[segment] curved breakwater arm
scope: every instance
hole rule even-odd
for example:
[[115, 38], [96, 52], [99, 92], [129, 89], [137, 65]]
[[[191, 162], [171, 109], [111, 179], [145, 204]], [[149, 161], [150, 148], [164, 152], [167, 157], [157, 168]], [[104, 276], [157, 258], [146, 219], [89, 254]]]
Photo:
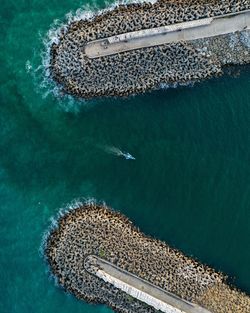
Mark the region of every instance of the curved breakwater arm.
[[250, 0], [192, 0], [158, 0], [153, 3], [144, 2], [138, 3], [122, 4], [108, 11], [98, 12], [89, 19], [82, 19], [70, 22], [66, 29], [58, 32], [58, 40], [52, 44], [50, 54], [51, 58], [49, 71], [54, 80], [58, 82], [65, 92], [85, 99], [106, 96], [125, 96], [141, 93], [167, 85], [184, 84], [222, 75], [224, 65], [250, 63], [249, 44]]
[[142, 233], [124, 216], [102, 205], [89, 202], [77, 207], [59, 218], [58, 225], [51, 233], [48, 238], [45, 252], [52, 271], [57, 278], [60, 285], [80, 299], [85, 301], [106, 304], [118, 312], [125, 313], [155, 313], [159, 310], [166, 313], [250, 313], [250, 297], [227, 284], [224, 275], [186, 256], [179, 251], [171, 248], [165, 243], [148, 237]]

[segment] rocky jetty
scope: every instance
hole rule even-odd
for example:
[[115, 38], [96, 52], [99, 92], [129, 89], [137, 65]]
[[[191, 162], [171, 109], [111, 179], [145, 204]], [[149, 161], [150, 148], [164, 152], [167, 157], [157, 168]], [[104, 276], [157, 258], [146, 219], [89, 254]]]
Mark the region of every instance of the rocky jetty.
[[[200, 80], [221, 74], [223, 65], [232, 63], [240, 64], [249, 62], [249, 30], [239, 37], [237, 54], [234, 45], [230, 44], [232, 40], [230, 35], [202, 40], [175, 43], [129, 51], [108, 56], [92, 59], [83, 54], [86, 44], [91, 41], [128, 32], [157, 27], [209, 17], [219, 16], [225, 14], [238, 12], [250, 9], [250, 0], [159, 0], [155, 3], [137, 3], [118, 6], [112, 10], [97, 14], [91, 19], [72, 22], [65, 28], [61, 29], [57, 43], [52, 44], [51, 50], [50, 71], [52, 76], [59, 84], [65, 92], [79, 97], [88, 98], [103, 96], [125, 96], [132, 94], [141, 93], [154, 88], [158, 88], [162, 84], [183, 83]], [[220, 47], [226, 47], [223, 51]]]
[[59, 217], [57, 227], [51, 231], [46, 241], [45, 254], [52, 272], [57, 279], [59, 284], [78, 298], [91, 302], [106, 304], [118, 312], [129, 313], [146, 312], [154, 313], [158, 311], [144, 303], [132, 298], [117, 288], [85, 270], [84, 263], [88, 255], [95, 255], [153, 284], [186, 300], [200, 305], [215, 313], [250, 313], [250, 298], [246, 295], [227, 285], [225, 276], [170, 247], [165, 243], [144, 235], [124, 216], [105, 206], [89, 202], [81, 205]]

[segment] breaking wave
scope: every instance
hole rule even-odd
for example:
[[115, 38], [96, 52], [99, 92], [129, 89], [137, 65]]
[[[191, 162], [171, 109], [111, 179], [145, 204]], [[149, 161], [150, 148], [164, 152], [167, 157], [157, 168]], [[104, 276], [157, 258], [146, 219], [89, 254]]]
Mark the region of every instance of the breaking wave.
[[[117, 1], [111, 4], [105, 1], [105, 7], [102, 8], [95, 2], [91, 4], [86, 4], [75, 11], [71, 11], [64, 16], [66, 17], [62, 21], [58, 19], [54, 20], [49, 30], [45, 35], [39, 34], [41, 39], [43, 48], [39, 53], [40, 60], [41, 60], [40, 64], [36, 67], [33, 66], [31, 61], [27, 59], [26, 66], [26, 71], [32, 75], [35, 81], [36, 89], [38, 93], [42, 94], [42, 98], [45, 99], [49, 96], [52, 95], [58, 100], [61, 108], [65, 111], [78, 112], [83, 103], [85, 107], [96, 103], [97, 100], [87, 100], [76, 98], [65, 93], [62, 86], [53, 80], [50, 73], [50, 49], [53, 44], [58, 44], [60, 39], [61, 34], [67, 32], [69, 25], [73, 22], [81, 20], [91, 20], [97, 16], [110, 11], [121, 5], [126, 5], [134, 3], [143, 3], [148, 2], [154, 4], [158, 0], [120, 0], [122, 1]], [[179, 84], [168, 84], [163, 83], [154, 89], [159, 89], [176, 88]], [[189, 83], [186, 83], [185, 86], [193, 86], [193, 82]]]
[[59, 209], [55, 216], [50, 217], [49, 222], [49, 224], [47, 229], [42, 235], [41, 246], [40, 244], [39, 251], [39, 255], [46, 260], [46, 257], [44, 253], [45, 249], [46, 249], [47, 243], [48, 238], [53, 231], [58, 228], [58, 223], [59, 219], [69, 212], [75, 209], [83, 206], [86, 205], [90, 206], [91, 205], [95, 205], [99, 204], [106, 207], [106, 203], [103, 201], [98, 201], [94, 198], [85, 198], [81, 197], [83, 198], [77, 198], [70, 202], [70, 203], [66, 204], [60, 208]]

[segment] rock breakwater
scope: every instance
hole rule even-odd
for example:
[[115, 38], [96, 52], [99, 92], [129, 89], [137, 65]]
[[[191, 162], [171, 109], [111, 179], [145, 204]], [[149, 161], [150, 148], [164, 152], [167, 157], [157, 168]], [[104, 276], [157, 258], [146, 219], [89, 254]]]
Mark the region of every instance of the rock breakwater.
[[[52, 76], [62, 87], [65, 92], [79, 97], [88, 98], [103, 96], [125, 96], [143, 92], [157, 87], [163, 83], [183, 83], [207, 78], [221, 74], [223, 65], [233, 63], [244, 63], [249, 62], [249, 48], [245, 42], [245, 37], [240, 38], [240, 53], [237, 53], [237, 60], [229, 55], [235, 56], [234, 47], [226, 44], [229, 36], [223, 36], [219, 39], [202, 40], [169, 44], [153, 47], [149, 47], [94, 59], [88, 58], [84, 52], [86, 44], [92, 40], [101, 39], [128, 32], [157, 27], [209, 17], [214, 17], [230, 13], [234, 13], [250, 9], [250, 0], [198, 0], [194, 1], [184, 0], [159, 0], [155, 3], [137, 3], [118, 6], [112, 10], [97, 14], [89, 20], [83, 20], [72, 22], [68, 25], [67, 29], [63, 28], [59, 34], [58, 43], [54, 43], [51, 48], [50, 72]], [[220, 45], [227, 46], [227, 50], [222, 50]], [[226, 61], [222, 62], [223, 54]]]
[[171, 248], [165, 243], [146, 236], [142, 233], [127, 218], [105, 206], [89, 202], [79, 206], [59, 218], [57, 227], [53, 229], [48, 237], [45, 252], [49, 264], [53, 273], [57, 277], [59, 284], [79, 298], [87, 301], [107, 304], [118, 312], [130, 313], [128, 312], [158, 312], [153, 308], [144, 303], [130, 297], [125, 293], [85, 270], [84, 263], [88, 255], [95, 255], [153, 284], [186, 300], [200, 305], [215, 313], [250, 313], [250, 298], [244, 294], [226, 284], [226, 278], [220, 273], [186, 256], [177, 250]]

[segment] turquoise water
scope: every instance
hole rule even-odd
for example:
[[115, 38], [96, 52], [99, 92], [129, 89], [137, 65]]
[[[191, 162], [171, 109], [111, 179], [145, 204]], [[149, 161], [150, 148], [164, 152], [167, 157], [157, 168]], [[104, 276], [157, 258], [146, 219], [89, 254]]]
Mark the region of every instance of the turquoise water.
[[[70, 98], [55, 96], [51, 91], [54, 87], [44, 79], [42, 60], [45, 56], [46, 33], [54, 24], [56, 19], [64, 19], [65, 14], [87, 4], [82, 1], [2, 0], [1, 5], [1, 16], [0, 129], [0, 241], [1, 245], [0, 270], [0, 313], [14, 312], [59, 313], [69, 312], [104, 313], [113, 312], [104, 306], [88, 305], [63, 292], [50, 278], [40, 251], [43, 234], [50, 224], [50, 218], [56, 216], [58, 210], [74, 199], [92, 197], [98, 200], [105, 200], [107, 204], [127, 215], [146, 233], [166, 241], [175, 247], [228, 274], [237, 286], [250, 293], [250, 140], [250, 66], [232, 69], [232, 74], [188, 87], [163, 90], [127, 99], [105, 99], [86, 102], [77, 102]], [[136, 161], [126, 160], [111, 153], [112, 146], [129, 152], [136, 157]], [[97, 3], [89, 2], [90, 7], [104, 7], [103, 1]]]

